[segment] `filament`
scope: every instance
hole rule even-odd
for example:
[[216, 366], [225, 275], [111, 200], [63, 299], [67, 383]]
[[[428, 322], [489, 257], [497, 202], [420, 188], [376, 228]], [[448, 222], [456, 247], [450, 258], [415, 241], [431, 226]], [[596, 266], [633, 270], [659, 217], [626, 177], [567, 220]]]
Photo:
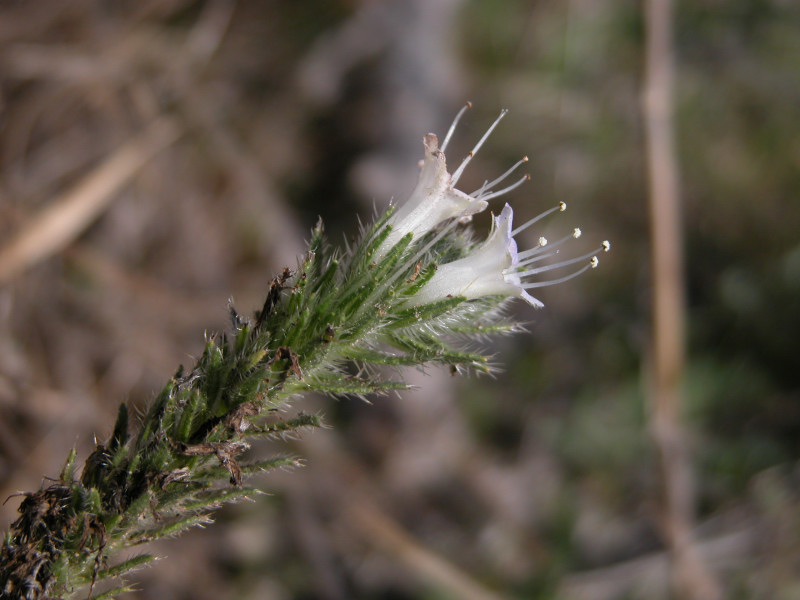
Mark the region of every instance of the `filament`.
[[566, 203], [562, 202], [558, 202], [560, 203], [554, 207], [543, 212], [542, 213], [526, 222], [512, 231], [511, 235], [514, 236], [521, 232], [540, 220], [552, 213], [558, 211], [562, 212], [566, 210]]
[[599, 251], [604, 249], [601, 247], [578, 257], [570, 259], [549, 265], [532, 269], [530, 269], [517, 273], [517, 276], [522, 277], [536, 274], [556, 269], [583, 261], [595, 255]]
[[[537, 255], [546, 250], [551, 250], [563, 244], [571, 239], [576, 239], [580, 237], [581, 233], [580, 229], [576, 228], [573, 233], [566, 236], [551, 244], [544, 246], [541, 245], [519, 253], [518, 256], [522, 264], [533, 262], [541, 259]], [[535, 258], [527, 260], [530, 256]]]
[[488, 189], [504, 180], [520, 166], [529, 160], [527, 156], [525, 156], [504, 173], [502, 175], [490, 182], [485, 182], [481, 188], [469, 195], [475, 197], [479, 197]]
[[456, 185], [466, 167], [505, 115], [508, 111], [507, 109], [503, 109], [498, 117], [487, 130], [483, 136], [462, 162], [452, 176], [451, 183], [452, 187]]
[[594, 256], [592, 261], [576, 271], [558, 279], [539, 282], [527, 283], [520, 286], [524, 289], [531, 289], [559, 284], [574, 278], [580, 275], [586, 271], [597, 266], [598, 260]]
[[440, 147], [440, 151], [444, 152], [461, 118], [466, 111], [472, 107], [472, 103], [468, 101], [459, 111], [453, 121], [447, 133], [443, 142]]
[[496, 192], [491, 192], [484, 196], [480, 197], [480, 200], [487, 201], [505, 194], [515, 189], [530, 179], [530, 175], [526, 174], [519, 180], [513, 184], [507, 187]]

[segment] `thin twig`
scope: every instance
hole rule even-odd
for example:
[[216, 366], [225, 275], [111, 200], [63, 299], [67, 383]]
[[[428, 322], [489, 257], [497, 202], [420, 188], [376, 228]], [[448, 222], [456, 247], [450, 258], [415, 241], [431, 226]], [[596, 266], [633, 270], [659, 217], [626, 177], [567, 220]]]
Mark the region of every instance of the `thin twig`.
[[[657, 597], [667, 597], [670, 557], [665, 552], [657, 552], [635, 557], [637, 558], [588, 571], [578, 572], [565, 577], [560, 586], [558, 597], [573, 600], [613, 600], [640, 591], [650, 597], [655, 590]], [[751, 523], [717, 536], [698, 540], [697, 548], [704, 561], [722, 569], [731, 569], [738, 568], [748, 560], [756, 550], [762, 531], [758, 523]]]
[[369, 489], [368, 478], [363, 472], [359, 464], [332, 437], [319, 434], [305, 441], [304, 446], [312, 456], [311, 464], [320, 469], [322, 474], [318, 481], [323, 484], [320, 492], [324, 494], [326, 504], [334, 503], [348, 530], [357, 532], [358, 536], [380, 551], [394, 558], [413, 577], [449, 597], [465, 600], [503, 600], [504, 596], [490, 589], [441, 555], [426, 547], [394, 519], [383, 511], [374, 498], [375, 492]]
[[0, 284], [6, 283], [22, 272], [61, 250], [79, 236], [109, 204], [119, 190], [158, 152], [176, 140], [181, 131], [172, 119], [162, 118], [151, 123], [146, 130], [120, 148], [62, 196], [54, 200], [38, 214], [0, 250]]
[[721, 586], [716, 582], [698, 553], [692, 533], [694, 495], [690, 457], [680, 419], [681, 395], [680, 389], [685, 359], [683, 265], [678, 173], [673, 126], [674, 65], [672, 42], [673, 7], [671, 0], [647, 0], [645, 4], [646, 28], [646, 52], [644, 106], [651, 215], [653, 290], [652, 406], [651, 427], [660, 462], [664, 501], [664, 534], [673, 562], [671, 574], [678, 598], [713, 600], [722, 598]]
[[367, 503], [346, 506], [346, 515], [366, 538], [371, 540], [380, 549], [392, 555], [422, 579], [430, 582], [440, 589], [445, 591], [462, 600], [502, 600], [501, 596], [489, 590], [440, 555], [433, 552], [422, 545], [393, 520], [374, 506]]

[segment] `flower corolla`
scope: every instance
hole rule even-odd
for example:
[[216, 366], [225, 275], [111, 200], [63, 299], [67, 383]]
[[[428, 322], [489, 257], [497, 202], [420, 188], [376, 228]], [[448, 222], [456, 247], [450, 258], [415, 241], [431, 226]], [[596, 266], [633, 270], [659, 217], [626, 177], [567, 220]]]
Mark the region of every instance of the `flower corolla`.
[[519, 262], [516, 240], [511, 236], [513, 211], [507, 203], [499, 216], [493, 217], [493, 228], [486, 241], [464, 258], [439, 266], [434, 276], [412, 299], [412, 303], [416, 305], [424, 304], [454, 296], [461, 296], [471, 299], [486, 296], [519, 296], [535, 307], [542, 307], [542, 303], [530, 295], [523, 289], [520, 276], [514, 271]]
[[466, 167], [508, 111], [503, 111], [452, 174], [448, 172], [444, 151], [462, 115], [471, 106], [468, 102], [457, 115], [440, 148], [438, 136], [430, 133], [423, 137], [423, 143], [425, 152], [418, 181], [409, 198], [386, 221], [391, 231], [378, 249], [378, 255], [383, 256], [406, 235], [411, 233], [415, 241], [445, 222], [465, 219], [486, 209], [489, 200], [511, 191], [529, 179], [527, 174], [513, 184], [497, 191], [491, 188], [503, 181], [518, 167], [528, 160], [526, 156], [501, 176], [472, 193], [468, 194], [455, 187]]
[[[556, 247], [571, 239], [581, 237], [581, 229], [574, 229], [571, 234], [550, 245], [545, 238], [539, 238], [539, 245], [521, 253], [513, 236], [527, 228], [544, 216], [557, 210], [563, 211], [567, 206], [563, 203], [532, 219], [516, 230], [512, 230], [513, 210], [507, 203], [498, 217], [494, 215], [492, 229], [486, 241], [463, 258], [440, 266], [427, 284], [408, 301], [412, 305], [422, 305], [458, 296], [470, 299], [492, 296], [519, 297], [537, 309], [544, 306], [541, 301], [529, 294], [527, 290], [557, 284], [577, 276], [598, 264], [597, 252], [610, 250], [610, 242], [604, 241], [601, 247], [583, 255], [538, 267], [532, 265], [557, 253]], [[561, 278], [541, 281], [529, 281], [532, 276], [589, 260], [581, 268]]]
[[423, 139], [425, 155], [417, 185], [408, 199], [390, 218], [387, 224], [393, 228], [381, 247], [380, 252], [382, 255], [409, 232], [417, 239], [448, 219], [466, 217], [482, 211], [488, 206], [487, 202], [479, 197], [473, 197], [453, 187], [451, 175], [447, 170], [444, 152], [438, 147], [438, 137], [430, 132]]

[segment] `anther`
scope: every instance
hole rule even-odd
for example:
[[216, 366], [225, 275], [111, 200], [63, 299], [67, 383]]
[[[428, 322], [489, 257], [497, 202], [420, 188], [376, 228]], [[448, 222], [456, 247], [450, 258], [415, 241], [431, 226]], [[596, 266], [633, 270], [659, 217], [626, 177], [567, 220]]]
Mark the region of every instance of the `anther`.
[[572, 235], [573, 238], [577, 239], [581, 237], [582, 233], [580, 229], [581, 228], [575, 228]]
[[611, 245], [609, 241], [607, 240], [606, 240], [602, 242], [602, 247], [604, 252], [606, 252], [610, 251]]

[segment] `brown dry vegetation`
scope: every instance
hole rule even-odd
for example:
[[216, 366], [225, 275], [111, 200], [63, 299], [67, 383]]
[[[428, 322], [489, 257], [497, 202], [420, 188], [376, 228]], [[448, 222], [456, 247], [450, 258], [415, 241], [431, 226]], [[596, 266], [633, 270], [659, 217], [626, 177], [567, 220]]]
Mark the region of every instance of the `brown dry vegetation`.
[[[533, 315], [518, 306], [532, 333], [493, 346], [505, 374], [475, 382], [439, 372], [407, 375], [419, 391], [365, 403], [305, 397], [296, 407], [321, 411], [333, 427], [285, 445], [309, 464], [298, 472], [271, 474], [257, 482], [271, 496], [220, 512], [217, 524], [155, 547], [167, 559], [139, 575], [139, 598], [249, 598], [342, 600], [352, 598], [664, 598], [668, 587], [658, 483], [641, 382], [649, 329], [648, 237], [641, 115], [642, 27], [637, 3], [385, 0], [324, 2], [220, 0], [89, 1], [36, 0], [0, 3], [0, 497], [40, 487], [43, 476], [55, 476], [73, 444], [83, 459], [110, 432], [119, 401], [142, 408], [175, 370], [201, 352], [204, 332], [225, 329], [229, 297], [243, 313], [258, 308], [272, 275], [295, 263], [310, 228], [321, 214], [334, 240], [356, 232], [356, 219], [411, 189], [425, 131], [441, 131], [467, 96], [477, 107], [459, 130], [452, 155], [462, 155], [502, 105], [512, 112], [466, 176], [475, 188], [527, 153], [534, 184], [513, 200], [522, 219], [562, 199], [575, 208], [565, 225], [614, 240], [615, 251], [598, 272], [541, 294], [548, 308]], [[800, 552], [797, 470], [800, 397], [796, 378], [800, 257], [797, 245], [800, 154], [797, 9], [789, 3], [738, 1], [680, 5], [677, 26], [679, 154], [684, 172], [690, 353], [685, 411], [697, 480], [698, 548], [732, 598], [794, 598]], [[19, 498], [10, 498], [0, 515], [4, 529], [14, 518]]]

